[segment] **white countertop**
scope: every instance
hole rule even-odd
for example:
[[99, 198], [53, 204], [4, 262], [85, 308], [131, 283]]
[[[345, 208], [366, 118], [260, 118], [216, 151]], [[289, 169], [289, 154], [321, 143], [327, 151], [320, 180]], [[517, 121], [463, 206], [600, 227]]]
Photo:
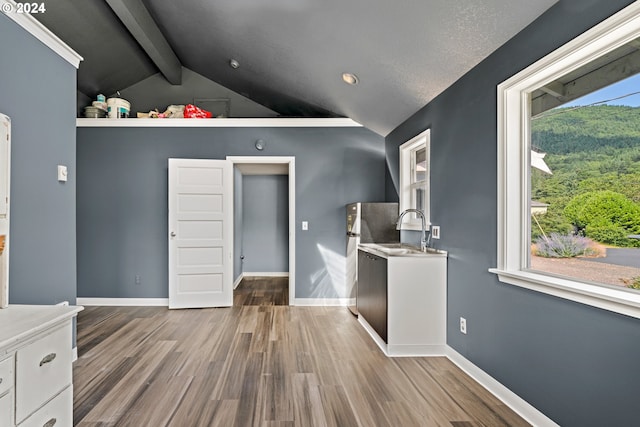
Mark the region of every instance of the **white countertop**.
[[[34, 335], [68, 318], [74, 317], [79, 312], [85, 308], [81, 306], [15, 305], [9, 305], [8, 307], [0, 310], [0, 349], [6, 349], [30, 335]], [[5, 350], [0, 350], [1, 354]]]

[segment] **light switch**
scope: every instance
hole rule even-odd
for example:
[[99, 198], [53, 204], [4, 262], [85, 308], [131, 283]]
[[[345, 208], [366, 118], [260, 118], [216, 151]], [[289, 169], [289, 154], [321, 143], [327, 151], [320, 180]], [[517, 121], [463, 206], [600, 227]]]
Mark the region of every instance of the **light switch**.
[[308, 230], [308, 221], [302, 221], [302, 230]]
[[67, 181], [67, 177], [68, 171], [66, 166], [62, 165], [58, 165], [57, 167], [57, 171], [58, 181], [62, 182], [66, 182]]

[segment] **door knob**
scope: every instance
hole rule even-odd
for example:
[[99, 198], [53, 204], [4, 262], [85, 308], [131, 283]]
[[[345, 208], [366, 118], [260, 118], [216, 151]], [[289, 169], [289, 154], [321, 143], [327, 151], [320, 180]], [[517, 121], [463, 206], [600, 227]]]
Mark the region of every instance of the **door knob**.
[[171, 237], [175, 237], [176, 235], [176, 234], [173, 230], [170, 234]]

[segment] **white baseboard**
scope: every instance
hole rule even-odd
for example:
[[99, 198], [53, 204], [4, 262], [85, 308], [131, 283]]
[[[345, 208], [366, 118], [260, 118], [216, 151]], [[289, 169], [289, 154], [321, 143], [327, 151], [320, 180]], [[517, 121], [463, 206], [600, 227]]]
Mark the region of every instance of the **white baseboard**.
[[243, 277], [289, 277], [289, 272], [244, 272], [240, 275]]
[[386, 344], [373, 328], [364, 318], [361, 314], [358, 317], [358, 322], [362, 325], [365, 330], [371, 337], [378, 346], [383, 353], [388, 356], [386, 349]]
[[471, 362], [448, 345], [436, 346], [403, 346], [386, 344], [362, 316], [358, 316], [358, 321], [369, 334], [384, 354], [390, 357], [406, 356], [419, 357], [446, 357], [492, 394], [533, 426], [540, 427], [560, 427], [556, 423], [530, 404]]
[[447, 352], [447, 345], [407, 345], [387, 344], [387, 355], [391, 357], [445, 357]]
[[244, 277], [244, 275], [245, 274], [241, 273], [238, 278], [234, 281], [233, 286], [234, 291], [239, 285]]
[[358, 321], [369, 334], [386, 356], [391, 357], [446, 357], [447, 353], [447, 346], [434, 344], [432, 345], [412, 345], [386, 344], [373, 328], [362, 316], [358, 316]]
[[236, 289], [244, 278], [253, 277], [289, 277], [289, 272], [242, 272], [239, 276], [234, 282], [233, 287], [234, 291]]
[[446, 357], [486, 389], [532, 425], [538, 427], [558, 427], [560, 426], [550, 419], [534, 407], [474, 364], [449, 346], [446, 347], [447, 352]]
[[350, 300], [349, 298], [295, 298], [294, 305], [299, 306], [342, 306], [347, 307]]
[[77, 297], [77, 305], [92, 306], [168, 306], [169, 304], [168, 298], [91, 298]]

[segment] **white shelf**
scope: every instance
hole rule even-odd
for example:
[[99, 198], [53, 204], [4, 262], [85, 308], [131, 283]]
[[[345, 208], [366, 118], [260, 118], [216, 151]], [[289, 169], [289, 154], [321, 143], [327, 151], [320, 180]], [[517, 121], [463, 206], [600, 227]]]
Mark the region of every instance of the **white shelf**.
[[78, 118], [76, 121], [76, 127], [231, 127], [238, 128], [261, 127], [291, 127], [295, 128], [312, 127], [332, 128], [341, 127], [362, 127], [362, 125], [348, 118], [222, 118], [200, 119], [157, 119], [139, 118], [117, 119], [101, 118], [103, 119], [85, 118]]

